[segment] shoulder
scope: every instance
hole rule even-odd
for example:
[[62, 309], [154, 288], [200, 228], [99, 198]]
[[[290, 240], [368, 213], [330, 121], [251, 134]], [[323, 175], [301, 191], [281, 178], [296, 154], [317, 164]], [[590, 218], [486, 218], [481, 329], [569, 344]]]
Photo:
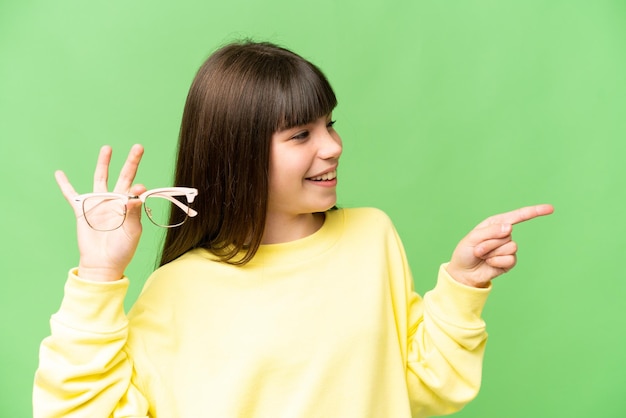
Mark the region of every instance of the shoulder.
[[369, 207], [363, 207], [359, 208], [343, 208], [328, 212], [329, 216], [339, 216], [343, 217], [344, 222], [347, 227], [360, 226], [366, 226], [369, 228], [374, 228], [378, 227], [383, 228], [387, 228], [394, 227], [390, 218], [384, 211], [377, 208]]
[[331, 217], [335, 217], [342, 220], [342, 222], [334, 222], [335, 225], [340, 224], [337, 241], [337, 245], [333, 248], [333, 254], [341, 256], [353, 263], [357, 254], [360, 265], [365, 266], [373, 271], [380, 271], [381, 267], [385, 271], [389, 271], [388, 266], [392, 265], [405, 266], [406, 262], [404, 248], [400, 238], [389, 216], [383, 211], [377, 208], [366, 207], [362, 208], [352, 208], [340, 209], [329, 212]]
[[204, 249], [193, 249], [182, 255], [178, 258], [156, 269], [147, 280], [142, 293], [146, 293], [158, 289], [169, 291], [173, 289], [180, 291], [180, 286], [182, 282], [188, 283], [213, 277], [228, 277], [234, 275], [237, 271], [234, 266], [227, 263], [219, 262], [213, 254]]
[[136, 321], [138, 315], [149, 313], [155, 317], [167, 316], [176, 310], [181, 309], [199, 296], [206, 295], [212, 291], [216, 286], [220, 286], [224, 283], [231, 282], [239, 283], [250, 268], [240, 268], [234, 265], [218, 261], [209, 251], [202, 249], [193, 249], [178, 258], [156, 269], [147, 279], [132, 309], [129, 313], [129, 317]]
[[364, 243], [374, 240], [379, 241], [391, 236], [395, 235], [395, 229], [389, 216], [380, 209], [368, 207], [360, 208], [343, 208], [327, 212], [328, 219], [329, 219], [333, 229], [344, 239], [351, 237]]
[[216, 273], [223, 275], [233, 274], [238, 270], [235, 265], [220, 261], [218, 257], [208, 250], [203, 248], [195, 248], [185, 253], [178, 258], [160, 267], [154, 272], [167, 276], [175, 276], [195, 272], [201, 272], [201, 274]]

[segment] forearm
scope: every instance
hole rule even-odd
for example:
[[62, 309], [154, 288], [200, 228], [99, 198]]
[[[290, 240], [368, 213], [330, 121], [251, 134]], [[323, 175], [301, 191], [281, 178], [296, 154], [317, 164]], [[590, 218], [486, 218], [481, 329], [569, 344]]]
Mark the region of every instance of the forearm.
[[450, 278], [442, 265], [436, 287], [424, 296], [424, 300], [418, 303], [416, 307], [421, 318], [414, 327], [409, 338], [407, 379], [414, 403], [415, 416], [424, 416], [448, 414], [459, 410], [477, 395], [481, 381], [483, 356], [487, 336], [484, 322], [480, 315], [490, 289], [475, 289], [460, 284]]
[[65, 294], [60, 310], [51, 318], [51, 335], [42, 342], [40, 349], [40, 364], [35, 376], [33, 396], [34, 417], [73, 416], [108, 417], [129, 387], [132, 368], [123, 350], [127, 339], [128, 323], [123, 310], [123, 301], [128, 284], [127, 278], [109, 283], [95, 283], [79, 279], [71, 272], [65, 287]]

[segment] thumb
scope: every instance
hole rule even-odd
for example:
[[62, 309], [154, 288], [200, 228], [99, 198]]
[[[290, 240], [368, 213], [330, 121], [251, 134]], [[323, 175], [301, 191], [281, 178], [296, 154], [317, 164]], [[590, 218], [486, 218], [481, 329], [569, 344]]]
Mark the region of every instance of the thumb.
[[148, 189], [142, 184], [136, 184], [132, 186], [129, 192], [132, 195], [138, 196], [145, 192]]

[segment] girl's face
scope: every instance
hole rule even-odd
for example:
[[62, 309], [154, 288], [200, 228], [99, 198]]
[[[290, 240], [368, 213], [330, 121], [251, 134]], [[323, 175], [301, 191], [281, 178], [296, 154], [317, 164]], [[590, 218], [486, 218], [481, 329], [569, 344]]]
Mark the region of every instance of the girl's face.
[[295, 216], [317, 212], [322, 212], [334, 206], [336, 202], [337, 171], [338, 161], [342, 151], [342, 143], [339, 135], [333, 127], [332, 115], [330, 114], [304, 125], [276, 132], [272, 136], [270, 151], [268, 216], [279, 215]]

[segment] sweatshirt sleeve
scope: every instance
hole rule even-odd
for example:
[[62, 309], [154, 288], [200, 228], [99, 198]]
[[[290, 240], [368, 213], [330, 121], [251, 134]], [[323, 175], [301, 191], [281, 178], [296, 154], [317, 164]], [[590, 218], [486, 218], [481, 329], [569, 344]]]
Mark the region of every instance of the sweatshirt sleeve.
[[446, 263], [440, 267], [437, 282], [434, 288], [422, 297], [415, 292], [412, 275], [400, 237], [394, 227], [390, 225], [387, 237], [387, 257], [389, 264], [395, 319], [400, 341], [406, 341], [401, 348], [406, 368], [406, 380], [413, 417], [425, 417], [445, 415], [458, 411], [477, 396], [480, 387], [484, 352], [487, 336], [485, 324], [480, 315], [492, 287], [479, 289], [459, 284], [446, 272]]
[[478, 395], [481, 382], [484, 351], [487, 337], [485, 324], [481, 317], [481, 313], [491, 288], [477, 289], [460, 284], [450, 277], [445, 268], [446, 265], [441, 265], [436, 286], [421, 299], [412, 289], [412, 279], [409, 288], [407, 365], [407, 384], [412, 397], [412, 408], [416, 416], [425, 416], [449, 414], [458, 411]]
[[35, 374], [33, 394], [33, 417], [147, 417], [147, 403], [145, 398], [131, 382], [133, 373], [132, 363], [124, 350], [128, 333], [128, 322], [122, 305], [128, 286], [128, 279], [124, 278], [116, 282], [100, 283], [80, 279], [72, 269], [65, 286], [65, 293], [60, 309], [51, 317], [51, 335], [44, 339], [40, 347], [39, 366]]

